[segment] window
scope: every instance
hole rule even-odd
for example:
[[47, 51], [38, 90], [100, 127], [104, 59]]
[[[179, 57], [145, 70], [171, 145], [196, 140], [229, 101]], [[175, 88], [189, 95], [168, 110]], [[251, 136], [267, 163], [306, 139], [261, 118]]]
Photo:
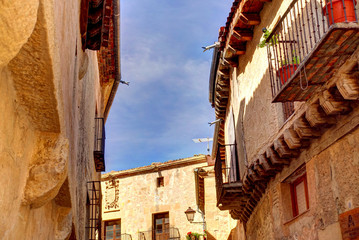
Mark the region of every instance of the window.
[[157, 180], [157, 187], [164, 187], [164, 177], [158, 177]]
[[154, 231], [154, 239], [157, 240], [168, 239], [169, 237], [169, 213], [168, 212], [164, 213], [154, 214], [154, 218], [153, 216], [154, 221], [153, 225]]
[[106, 221], [105, 224], [105, 240], [120, 240], [121, 238], [121, 222], [120, 220], [117, 220], [113, 221]]
[[228, 182], [235, 182], [239, 181], [240, 176], [238, 160], [237, 155], [236, 139], [235, 134], [235, 125], [234, 114], [232, 109], [231, 107], [228, 117], [227, 129], [228, 137], [228, 142], [225, 144], [228, 144], [229, 148], [229, 162], [226, 164], [228, 176]]
[[284, 120], [285, 122], [294, 112], [294, 103], [292, 102], [286, 102], [282, 103], [283, 108]]
[[306, 168], [305, 164], [304, 164], [291, 173], [281, 184], [281, 189], [282, 209], [284, 224], [289, 223], [293, 220], [298, 216], [306, 212], [309, 208], [309, 201], [308, 186], [307, 181]]
[[305, 174], [293, 181], [291, 185], [290, 184], [291, 191], [292, 207], [293, 213], [293, 217], [295, 217], [305, 212], [308, 208], [309, 210], [308, 190], [306, 174]]

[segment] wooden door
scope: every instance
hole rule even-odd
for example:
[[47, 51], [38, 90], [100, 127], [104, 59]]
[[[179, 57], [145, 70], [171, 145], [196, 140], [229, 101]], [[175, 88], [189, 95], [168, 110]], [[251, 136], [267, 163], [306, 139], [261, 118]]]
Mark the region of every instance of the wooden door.
[[168, 213], [155, 214], [154, 217], [154, 240], [167, 240], [170, 238], [169, 233], [169, 213], [167, 212]]

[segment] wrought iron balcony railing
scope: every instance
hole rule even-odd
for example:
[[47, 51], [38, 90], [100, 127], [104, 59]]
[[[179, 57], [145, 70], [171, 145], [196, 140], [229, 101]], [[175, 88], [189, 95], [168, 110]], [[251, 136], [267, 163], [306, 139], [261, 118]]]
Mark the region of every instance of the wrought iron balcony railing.
[[340, 67], [344, 62], [354, 51], [358, 45], [358, 19], [356, 11], [356, 0], [294, 0], [290, 5], [277, 25], [271, 32], [266, 41], [267, 47], [273, 102], [302, 101], [307, 100], [318, 86], [321, 85], [331, 77], [336, 68]]
[[158, 230], [152, 230], [139, 232], [139, 240], [180, 240], [180, 236], [179, 229], [174, 227], [169, 227], [171, 228], [160, 229], [162, 230], [156, 229]]
[[105, 162], [104, 158], [105, 150], [105, 133], [104, 118], [95, 118], [95, 133], [94, 152], [94, 158], [96, 170], [97, 172], [105, 171]]
[[101, 208], [101, 198], [102, 200], [101, 191], [101, 182], [99, 181], [89, 181], [91, 182], [87, 182], [87, 192], [88, 196], [87, 211], [86, 215], [87, 217], [87, 226], [86, 226], [88, 238], [86, 239], [93, 240], [101, 240], [101, 223], [102, 219]]
[[217, 192], [217, 206], [222, 210], [226, 210], [233, 209], [239, 206], [240, 202], [240, 198], [243, 194], [242, 189], [242, 184], [239, 177], [239, 172], [232, 168], [222, 167], [223, 162], [220, 156], [221, 147], [226, 147], [224, 146], [218, 145], [216, 158], [215, 165], [216, 192]]
[[123, 235], [122, 233], [120, 239], [123, 240], [132, 240], [132, 235], [130, 234], [124, 233]]

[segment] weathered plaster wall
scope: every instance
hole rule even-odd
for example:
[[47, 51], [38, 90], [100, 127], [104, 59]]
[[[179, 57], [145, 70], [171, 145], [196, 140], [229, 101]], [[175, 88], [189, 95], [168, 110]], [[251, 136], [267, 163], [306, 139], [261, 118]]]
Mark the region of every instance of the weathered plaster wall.
[[[238, 67], [231, 70], [230, 95], [229, 103], [228, 107], [233, 109], [235, 121], [235, 126], [237, 146], [237, 151], [240, 153], [238, 157], [243, 161], [245, 156], [249, 162], [265, 147], [268, 141], [278, 130], [283, 124], [283, 116], [281, 103], [271, 103], [272, 98], [268, 66], [267, 49], [258, 47], [263, 34], [262, 28], [273, 29], [274, 25], [287, 8], [291, 1], [273, 1], [265, 5], [260, 15], [261, 23], [254, 28], [253, 40], [246, 43], [246, 54], [239, 57]], [[242, 149], [245, 144], [245, 150]], [[229, 108], [226, 112], [229, 113]]]
[[82, 51], [79, 28], [80, 1], [42, 1], [5, 1], [0, 11], [0, 94], [1, 98], [0, 109], [3, 113], [3, 119], [0, 123], [0, 172], [2, 176], [0, 180], [0, 206], [2, 213], [0, 220], [0, 239], [66, 239], [73, 230], [78, 239], [85, 239], [86, 181], [100, 180], [100, 174], [95, 171], [93, 159], [94, 122], [96, 107], [101, 111], [101, 106], [97, 106], [95, 102], [102, 102], [99, 81], [96, 52]]

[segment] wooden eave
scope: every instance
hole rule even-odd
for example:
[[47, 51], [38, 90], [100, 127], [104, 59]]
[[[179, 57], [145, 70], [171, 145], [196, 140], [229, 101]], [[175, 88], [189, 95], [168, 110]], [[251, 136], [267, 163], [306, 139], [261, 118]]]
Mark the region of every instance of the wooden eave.
[[[264, 1], [262, 0], [235, 0], [233, 3], [225, 26], [220, 28], [218, 40], [220, 44], [219, 43], [220, 58], [216, 75], [217, 75], [214, 88], [215, 91], [213, 104], [215, 109], [216, 119], [225, 119], [226, 115], [226, 108], [228, 104], [228, 100], [230, 84], [230, 67], [234, 68], [238, 66], [238, 57], [246, 53], [246, 45], [247, 41], [251, 41], [253, 37], [253, 30], [254, 26], [260, 23], [259, 13], [262, 9], [265, 2], [269, 2], [269, 0]], [[222, 131], [224, 126], [221, 125]], [[223, 143], [224, 141], [224, 134], [223, 137]]]

